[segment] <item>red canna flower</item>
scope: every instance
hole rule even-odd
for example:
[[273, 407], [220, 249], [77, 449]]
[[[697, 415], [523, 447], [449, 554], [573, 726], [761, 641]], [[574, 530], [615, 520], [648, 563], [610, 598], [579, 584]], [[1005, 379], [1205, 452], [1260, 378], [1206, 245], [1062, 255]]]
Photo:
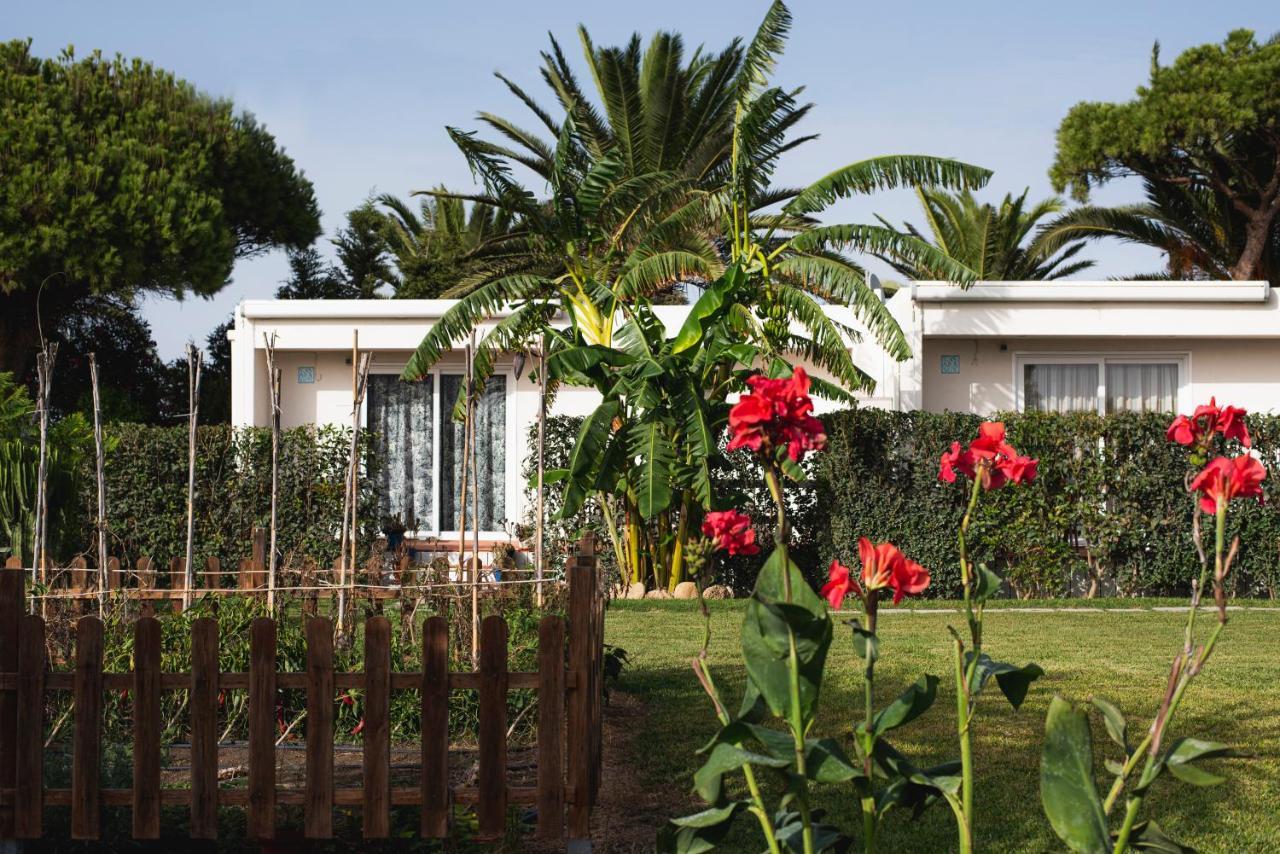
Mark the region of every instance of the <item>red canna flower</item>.
[[825, 430], [821, 421], [812, 415], [813, 404], [809, 394], [810, 380], [802, 367], [796, 365], [790, 378], [771, 379], [759, 374], [749, 377], [747, 382], [751, 389], [730, 411], [729, 424], [731, 436], [727, 449], [748, 448], [754, 452], [770, 455], [778, 448], [784, 448], [792, 461], [799, 463], [807, 451], [824, 449], [826, 439]]
[[950, 483], [955, 482], [958, 473], [981, 481], [984, 489], [996, 489], [1008, 483], [1021, 484], [1034, 480], [1038, 472], [1038, 460], [1019, 454], [1005, 439], [1005, 425], [1001, 422], [985, 422], [980, 425], [978, 438], [974, 439], [966, 449], [958, 442], [953, 442], [951, 448], [941, 455], [938, 479]]
[[1207, 513], [1216, 513], [1219, 505], [1224, 506], [1232, 499], [1254, 497], [1261, 500], [1263, 496], [1261, 486], [1266, 476], [1265, 467], [1254, 457], [1244, 454], [1231, 459], [1220, 456], [1209, 462], [1190, 484], [1191, 490], [1201, 494], [1200, 507]]
[[930, 582], [929, 572], [917, 563], [905, 557], [897, 547], [890, 543], [874, 545], [867, 537], [859, 539], [859, 554], [862, 565], [860, 581], [853, 579], [849, 569], [835, 559], [829, 567], [829, 580], [820, 591], [834, 610], [851, 591], [860, 597], [869, 609], [874, 608], [874, 600], [878, 600], [878, 590], [893, 589], [893, 603], [898, 604], [905, 595], [917, 595], [925, 590]]
[[1203, 450], [1207, 449], [1215, 433], [1221, 433], [1226, 440], [1236, 439], [1246, 448], [1252, 446], [1245, 419], [1248, 413], [1245, 409], [1233, 406], [1218, 407], [1215, 397], [1211, 397], [1209, 404], [1198, 406], [1191, 416], [1178, 415], [1170, 425], [1166, 434], [1169, 441]]
[[356, 725], [351, 731], [351, 734], [355, 735], [361, 733], [365, 727], [365, 719], [362, 717]]
[[703, 535], [711, 539], [716, 549], [726, 551], [731, 555], [753, 555], [759, 553], [759, 548], [755, 541], [755, 532], [752, 528], [749, 517], [735, 510], [707, 512], [701, 528]]

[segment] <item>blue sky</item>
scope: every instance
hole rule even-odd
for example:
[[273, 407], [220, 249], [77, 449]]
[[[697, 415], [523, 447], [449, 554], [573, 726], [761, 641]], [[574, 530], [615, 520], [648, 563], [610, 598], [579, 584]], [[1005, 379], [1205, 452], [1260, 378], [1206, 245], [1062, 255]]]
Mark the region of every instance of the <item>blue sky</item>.
[[[577, 59], [576, 24], [585, 23], [597, 44], [616, 44], [636, 31], [677, 30], [688, 44], [719, 48], [735, 35], [750, 36], [767, 3], [648, 0], [640, 3], [542, 2], [399, 3], [239, 2], [184, 4], [171, 2], [79, 3], [44, 0], [11, 5], [0, 19], [0, 38], [32, 37], [37, 54], [51, 55], [70, 43], [82, 54], [94, 48], [148, 59], [259, 116], [314, 183], [324, 217], [323, 251], [346, 211], [374, 191], [403, 194], [443, 182], [457, 188], [471, 183], [467, 169], [444, 135], [445, 124], [475, 129], [474, 113], [487, 109], [532, 126], [527, 114], [491, 73], [501, 71], [534, 92], [541, 88], [536, 66], [550, 30]], [[1152, 43], [1159, 39], [1166, 61], [1188, 46], [1221, 39], [1231, 28], [1246, 27], [1267, 35], [1280, 28], [1275, 2], [928, 2], [886, 4], [793, 0], [795, 26], [776, 79], [788, 85], [805, 84], [807, 98], [817, 103], [803, 130], [822, 136], [795, 153], [776, 177], [781, 184], [802, 184], [845, 162], [885, 153], [924, 153], [956, 157], [996, 170], [986, 197], [1030, 187], [1034, 197], [1051, 193], [1047, 177], [1058, 122], [1078, 100], [1126, 100], [1146, 77]], [[243, 299], [269, 297], [288, 270], [282, 252], [237, 265], [231, 282], [214, 300], [151, 300], [144, 307], [163, 357], [174, 357], [189, 338], [199, 341]], [[897, 192], [836, 205], [827, 217], [830, 221], [867, 221], [877, 212], [894, 220], [919, 219], [911, 193]], [[1100, 244], [1088, 251], [1098, 260], [1097, 278], [1151, 270], [1157, 259], [1144, 249]], [[1137, 188], [1119, 183], [1094, 196], [1102, 204], [1135, 200]]]

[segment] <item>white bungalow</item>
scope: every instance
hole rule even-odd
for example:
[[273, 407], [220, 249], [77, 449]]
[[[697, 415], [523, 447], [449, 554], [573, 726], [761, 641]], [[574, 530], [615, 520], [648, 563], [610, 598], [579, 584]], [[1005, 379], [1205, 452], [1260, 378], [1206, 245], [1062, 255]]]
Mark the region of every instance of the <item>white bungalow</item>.
[[[1280, 303], [1266, 282], [1063, 282], [982, 282], [964, 291], [948, 283], [920, 282], [898, 291], [887, 302], [908, 337], [914, 356], [901, 364], [890, 359], [869, 339], [850, 345], [854, 361], [878, 383], [863, 404], [892, 409], [989, 413], [1031, 409], [1058, 411], [1187, 410], [1211, 395], [1257, 412], [1280, 410]], [[353, 335], [372, 357], [368, 394], [357, 417], [383, 438], [388, 512], [400, 514], [420, 536], [457, 536], [455, 457], [461, 453], [461, 430], [447, 417], [465, 366], [461, 349], [450, 353], [434, 368], [430, 381], [404, 385], [397, 378], [422, 336], [453, 302], [444, 300], [248, 301], [239, 304], [232, 332], [232, 421], [237, 426], [268, 425], [270, 408], [265, 362], [265, 339], [274, 334], [277, 364], [282, 373], [282, 425], [287, 428], [310, 423], [349, 425], [352, 419]], [[478, 411], [480, 524], [485, 539], [506, 539], [509, 525], [526, 517], [520, 471], [539, 408], [539, 390], [526, 371], [517, 378], [513, 358], [502, 364], [487, 389]], [[569, 388], [556, 397], [553, 414], [585, 414], [595, 406], [594, 392]], [[663, 305], [655, 310], [672, 331], [683, 322], [687, 307]], [[854, 326], [848, 308], [832, 306], [829, 313]]]

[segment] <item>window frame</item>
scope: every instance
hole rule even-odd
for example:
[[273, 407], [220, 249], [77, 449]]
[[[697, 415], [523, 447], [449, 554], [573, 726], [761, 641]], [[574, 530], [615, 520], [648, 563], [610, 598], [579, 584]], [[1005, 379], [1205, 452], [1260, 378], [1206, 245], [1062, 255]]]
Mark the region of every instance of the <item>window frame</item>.
[[[443, 375], [465, 376], [465, 366], [435, 365], [428, 373], [432, 387], [432, 416], [433, 420], [432, 453], [432, 510], [431, 528], [421, 528], [406, 532], [408, 536], [421, 538], [456, 539], [464, 533], [452, 528], [442, 529], [440, 517], [442, 507], [440, 467], [441, 463], [441, 432], [439, 428], [442, 414], [441, 379]], [[491, 375], [505, 378], [505, 417], [506, 443], [510, 449], [517, 431], [516, 406], [516, 380], [513, 368], [495, 368]], [[507, 454], [504, 481], [506, 516], [505, 522], [512, 523], [512, 513], [519, 510], [518, 461], [514, 466], [510, 452]], [[370, 363], [369, 374], [390, 375], [399, 376], [407, 363], [397, 365], [393, 363]], [[482, 540], [505, 540], [509, 535], [507, 531], [482, 529], [478, 534]], [[362, 430], [368, 430], [368, 412], [369, 396], [367, 391], [361, 403], [360, 421]]]
[[1040, 364], [1092, 364], [1098, 367], [1097, 414], [1105, 416], [1107, 403], [1106, 384], [1106, 367], [1110, 364], [1175, 364], [1177, 371], [1177, 384], [1175, 411], [1184, 411], [1189, 408], [1190, 394], [1190, 353], [1171, 351], [1130, 351], [1124, 352], [1102, 351], [1016, 351], [1013, 355], [1013, 377], [1016, 411], [1026, 412], [1025, 385], [1025, 366]]

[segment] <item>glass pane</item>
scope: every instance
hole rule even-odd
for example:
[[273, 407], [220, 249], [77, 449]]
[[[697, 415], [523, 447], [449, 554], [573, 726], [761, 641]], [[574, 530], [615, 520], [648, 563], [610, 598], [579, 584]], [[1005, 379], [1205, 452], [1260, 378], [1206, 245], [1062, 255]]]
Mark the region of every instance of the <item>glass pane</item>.
[[429, 529], [433, 526], [433, 429], [432, 382], [406, 383], [393, 374], [370, 374], [368, 384], [367, 429], [372, 432], [375, 452], [382, 464], [377, 477], [383, 515], [398, 515], [408, 530]]
[[1079, 411], [1098, 412], [1098, 385], [1099, 373], [1097, 364], [1051, 364], [1043, 363], [1024, 365], [1024, 408], [1029, 411], [1066, 413]]
[[1178, 364], [1174, 363], [1123, 363], [1106, 365], [1107, 413], [1124, 411], [1173, 413], [1177, 407]]
[[[493, 375], [488, 381], [476, 408], [476, 458], [479, 477], [468, 476], [465, 528], [471, 529], [476, 480], [479, 484], [479, 526], [482, 531], [499, 531], [506, 520], [506, 377]], [[441, 375], [441, 508], [440, 529], [457, 530], [460, 515], [459, 510], [464, 442], [464, 424], [452, 420], [451, 412], [463, 382], [462, 375]]]

